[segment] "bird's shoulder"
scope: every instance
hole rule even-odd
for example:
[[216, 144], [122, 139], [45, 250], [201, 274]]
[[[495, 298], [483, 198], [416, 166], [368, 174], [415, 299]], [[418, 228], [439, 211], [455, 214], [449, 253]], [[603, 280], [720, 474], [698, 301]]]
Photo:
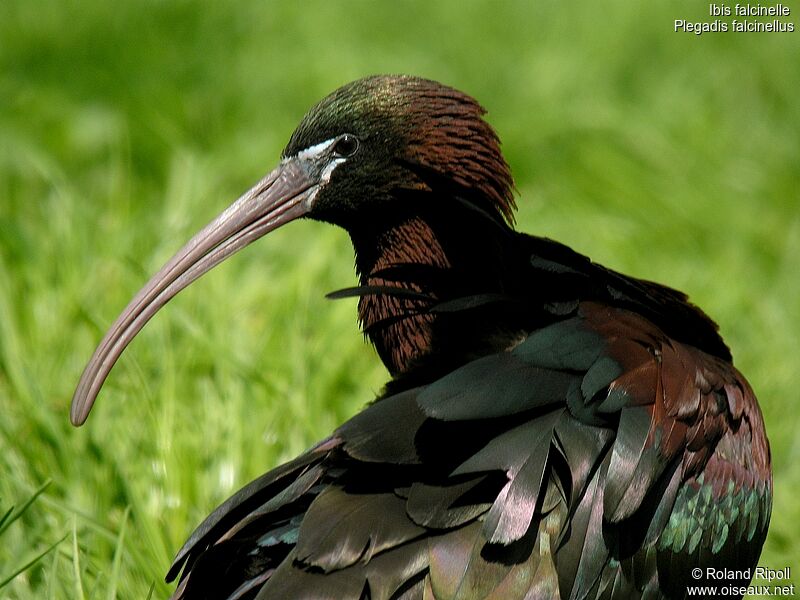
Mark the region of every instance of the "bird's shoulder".
[[570, 313], [581, 301], [588, 301], [636, 313], [660, 329], [671, 338], [704, 351], [709, 354], [730, 362], [732, 357], [729, 349], [720, 335], [718, 325], [682, 291], [650, 280], [629, 276], [594, 261], [564, 244], [547, 238], [515, 233], [511, 247], [521, 264], [512, 275], [518, 280], [518, 293], [541, 303], [553, 312]]

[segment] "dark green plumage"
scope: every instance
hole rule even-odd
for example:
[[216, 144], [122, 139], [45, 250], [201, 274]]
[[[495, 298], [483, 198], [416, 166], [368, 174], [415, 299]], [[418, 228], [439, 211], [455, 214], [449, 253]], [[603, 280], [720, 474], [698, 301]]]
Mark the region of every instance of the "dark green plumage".
[[693, 579], [691, 568], [746, 569], [756, 564], [768, 528], [772, 491], [769, 449], [756, 399], [710, 319], [679, 291], [610, 271], [556, 242], [514, 232], [512, 182], [495, 134], [482, 118], [483, 109], [465, 94], [430, 81], [404, 76], [381, 76], [355, 81], [318, 103], [303, 120], [285, 149], [282, 164], [230, 209], [235, 226], [218, 240], [216, 230], [227, 228], [227, 213], [188, 245], [129, 306], [93, 358], [76, 393], [73, 422], [84, 420], [107, 365], [115, 360], [148, 306], [184, 287], [183, 274], [207, 271], [206, 257], [226, 256], [262, 234], [301, 215], [344, 226], [353, 242], [360, 285], [330, 294], [333, 298], [358, 296], [360, 324], [393, 377], [379, 398], [305, 454], [254, 481], [217, 509], [188, 539], [167, 575], [181, 580], [174, 598], [437, 600], [620, 599], [685, 597], [687, 585], [732, 583]]

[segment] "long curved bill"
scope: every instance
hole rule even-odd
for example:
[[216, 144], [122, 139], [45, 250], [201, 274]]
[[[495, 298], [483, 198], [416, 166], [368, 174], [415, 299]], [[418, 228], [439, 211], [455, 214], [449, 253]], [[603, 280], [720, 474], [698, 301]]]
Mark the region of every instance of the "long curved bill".
[[106, 378], [124, 349], [155, 313], [180, 291], [225, 259], [267, 233], [308, 213], [315, 194], [319, 188], [319, 177], [308, 161], [295, 158], [286, 161], [259, 182], [198, 233], [165, 264], [134, 297], [105, 335], [84, 370], [73, 397], [70, 414], [71, 421], [76, 427], [84, 423]]

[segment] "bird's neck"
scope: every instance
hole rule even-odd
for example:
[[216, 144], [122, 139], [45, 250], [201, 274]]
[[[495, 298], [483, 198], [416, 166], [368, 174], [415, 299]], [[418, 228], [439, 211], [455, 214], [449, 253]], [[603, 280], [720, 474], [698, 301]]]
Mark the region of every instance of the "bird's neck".
[[[362, 296], [358, 308], [362, 328], [390, 372], [396, 376], [419, 370], [434, 357], [451, 356], [465, 360], [484, 351], [458, 342], [459, 336], [455, 330], [464, 328], [464, 315], [443, 314], [430, 309], [438, 303], [477, 294], [499, 294], [505, 291], [507, 276], [497, 265], [505, 265], [502, 237], [511, 231], [503, 227], [486, 227], [485, 216], [448, 214], [431, 210], [423, 211], [416, 210], [413, 214], [378, 217], [380, 226], [373, 219], [367, 228], [354, 228], [350, 232], [356, 254], [356, 266], [362, 286], [368, 286], [376, 291]], [[380, 293], [387, 286], [413, 292], [400, 294]], [[470, 336], [472, 340], [481, 338], [483, 344], [491, 343], [493, 330], [485, 336]], [[492, 329], [496, 325], [484, 319], [483, 326]]]
[[[450, 259], [429, 224], [417, 217], [402, 221], [378, 233], [372, 245], [354, 237], [360, 283], [364, 286], [394, 286], [438, 298], [438, 294], [431, 284], [433, 278], [450, 270]], [[362, 296], [358, 308], [359, 318], [363, 330], [375, 347], [384, 363], [392, 374], [402, 373], [418, 362], [421, 356], [428, 354], [432, 348], [434, 316], [426, 311], [428, 301], [379, 293]]]
[[[366, 226], [349, 228], [356, 254], [356, 266], [362, 286], [367, 286], [357, 308], [362, 328], [391, 374], [411, 386], [482, 355], [515, 344], [523, 334], [572, 313], [582, 300], [606, 303], [637, 312], [663, 329], [668, 335], [729, 361], [730, 354], [711, 320], [678, 292], [649, 282], [626, 277], [594, 263], [565, 246], [546, 239], [517, 234], [501, 223], [487, 223], [486, 217], [457, 210], [424, 210], [417, 208], [406, 215], [372, 215]], [[385, 293], [388, 287], [402, 289], [402, 294]], [[500, 298], [499, 303], [480, 304], [485, 299]], [[448, 310], [440, 310], [441, 303], [448, 303]], [[411, 373], [421, 381], [408, 379]]]

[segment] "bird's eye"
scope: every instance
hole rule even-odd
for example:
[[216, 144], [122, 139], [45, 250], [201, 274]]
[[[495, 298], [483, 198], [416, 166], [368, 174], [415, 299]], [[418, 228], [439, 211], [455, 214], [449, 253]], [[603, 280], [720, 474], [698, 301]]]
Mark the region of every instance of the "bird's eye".
[[343, 134], [336, 142], [333, 147], [334, 154], [338, 157], [349, 157], [355, 154], [359, 146], [359, 141], [354, 135], [348, 134]]

